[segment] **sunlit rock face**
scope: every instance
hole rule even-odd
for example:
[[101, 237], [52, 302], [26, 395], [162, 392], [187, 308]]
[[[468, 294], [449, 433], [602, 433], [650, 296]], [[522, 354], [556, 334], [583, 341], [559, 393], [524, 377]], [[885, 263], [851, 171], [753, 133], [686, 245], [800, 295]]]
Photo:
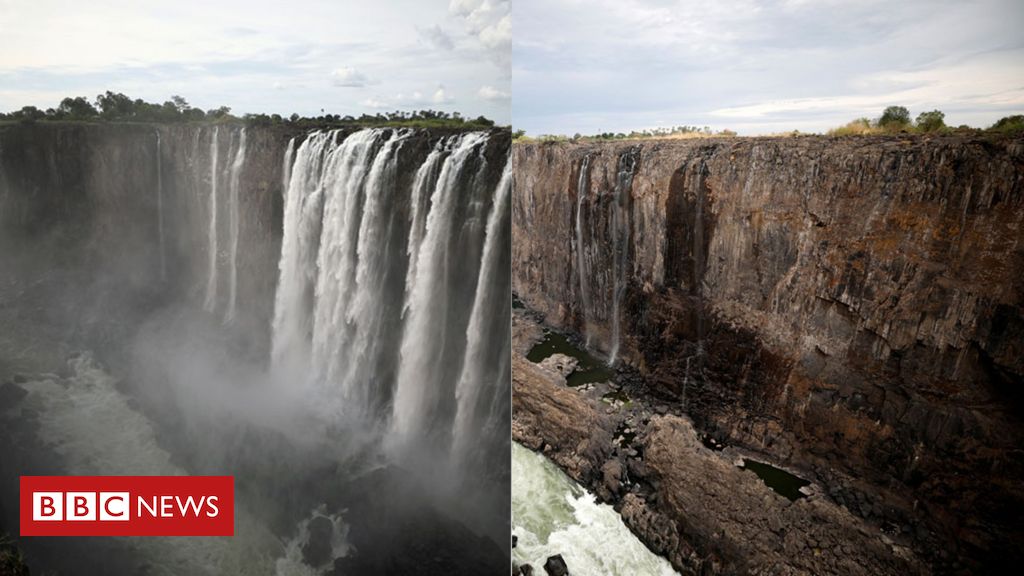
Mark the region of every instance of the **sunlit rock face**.
[[954, 556], [984, 563], [987, 554], [1015, 554], [1016, 528], [1006, 521], [1022, 509], [1016, 493], [1024, 472], [1013, 455], [1022, 440], [1020, 385], [1024, 376], [1024, 313], [1022, 307], [1024, 195], [1024, 140], [1010, 138], [924, 137], [704, 139], [600, 144], [523, 144], [514, 147], [513, 238], [513, 290], [527, 306], [545, 314], [545, 322], [578, 332], [591, 348], [641, 369], [655, 398], [685, 409], [703, 429], [818, 473], [833, 499], [880, 526], [926, 525], [917, 534], [938, 564], [952, 565]]

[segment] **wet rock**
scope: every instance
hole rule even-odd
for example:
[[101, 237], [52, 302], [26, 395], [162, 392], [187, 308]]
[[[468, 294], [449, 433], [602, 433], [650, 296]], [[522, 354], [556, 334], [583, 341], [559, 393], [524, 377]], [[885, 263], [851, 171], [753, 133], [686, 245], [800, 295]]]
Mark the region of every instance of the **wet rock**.
[[525, 564], [520, 567], [520, 574], [523, 576], [533, 576], [534, 572], [533, 566], [529, 564]]
[[330, 520], [324, 517], [319, 516], [312, 519], [308, 526], [309, 534], [309, 538], [306, 544], [302, 549], [303, 559], [305, 563], [311, 566], [321, 566], [333, 560], [332, 555], [331, 539], [333, 531], [333, 526]]
[[561, 555], [556, 555], [547, 558], [544, 567], [546, 573], [550, 576], [568, 576], [569, 572], [566, 564]]
[[538, 364], [545, 369], [552, 371], [566, 378], [575, 371], [579, 363], [577, 359], [564, 354], [553, 354]]
[[618, 460], [614, 459], [606, 462], [602, 468], [603, 481], [606, 488], [613, 494], [618, 494], [621, 489], [621, 480], [623, 473], [622, 463]]

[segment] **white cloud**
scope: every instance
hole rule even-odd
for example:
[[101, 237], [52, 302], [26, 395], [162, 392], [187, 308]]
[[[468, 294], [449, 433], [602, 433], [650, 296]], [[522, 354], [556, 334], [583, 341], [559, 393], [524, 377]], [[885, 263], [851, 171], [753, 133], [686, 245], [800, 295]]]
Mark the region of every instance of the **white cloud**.
[[511, 47], [512, 43], [511, 28], [511, 17], [508, 0], [451, 0], [449, 6], [450, 13], [463, 19], [467, 31], [480, 45], [499, 66], [507, 67], [511, 60]]
[[362, 106], [375, 109], [384, 109], [392, 107], [389, 103], [383, 100], [375, 98], [369, 98], [360, 102]]
[[430, 45], [436, 48], [444, 50], [450, 50], [454, 49], [454, 42], [448, 33], [437, 24], [431, 27], [422, 29], [417, 28], [418, 34]]
[[508, 92], [502, 91], [490, 85], [484, 85], [479, 90], [477, 95], [484, 100], [495, 101], [509, 100], [510, 96]]
[[511, 25], [511, 15], [506, 14], [494, 24], [484, 27], [479, 33], [479, 37], [482, 44], [487, 48], [493, 52], [499, 52], [503, 53], [510, 50], [512, 38]]
[[443, 85], [440, 85], [434, 93], [431, 100], [435, 104], [449, 104], [454, 102], [454, 97], [448, 93]]
[[331, 74], [333, 85], [341, 87], [363, 87], [370, 83], [369, 78], [363, 73], [352, 67], [343, 67], [334, 70]]
[[[467, 116], [485, 115], [503, 123], [511, 120], [508, 101], [492, 101], [476, 96], [480, 85], [504, 86], [509, 80], [510, 66], [495, 66], [494, 38], [484, 47], [477, 26], [497, 25], [508, 12], [508, 1], [472, 1], [465, 17], [450, 11], [450, 0], [426, 0], [368, 3], [364, 0], [300, 1], [288, 3], [270, 3], [230, 0], [214, 3], [184, 0], [161, 4], [158, 9], [148, 3], [100, 0], [70, 5], [64, 0], [0, 1], [0, 112], [28, 106], [55, 107], [65, 95], [92, 97], [109, 89], [158, 103], [178, 93], [203, 110], [225, 105], [237, 113], [319, 114], [321, 109], [343, 115], [360, 109], [367, 98], [392, 106], [429, 107], [438, 82], [445, 83], [445, 101], [457, 93], [460, 112]], [[466, 17], [474, 12], [474, 32], [470, 32]]]
[[[984, 126], [1021, 108], [1024, 89], [1024, 48], [1019, 39], [1019, 24], [1024, 16], [1024, 4], [1017, 0], [978, 0], [968, 3], [945, 0], [862, 0], [857, 2], [793, 0], [724, 0], [712, 3], [691, 0], [516, 0], [513, 74], [515, 106], [514, 124], [532, 134], [627, 131], [660, 122], [730, 128], [749, 135], [787, 130], [822, 131], [861, 116], [877, 117], [886, 105], [906, 105], [913, 114], [937, 108], [946, 112], [946, 123]], [[481, 0], [459, 0], [458, 10], [475, 9]]]

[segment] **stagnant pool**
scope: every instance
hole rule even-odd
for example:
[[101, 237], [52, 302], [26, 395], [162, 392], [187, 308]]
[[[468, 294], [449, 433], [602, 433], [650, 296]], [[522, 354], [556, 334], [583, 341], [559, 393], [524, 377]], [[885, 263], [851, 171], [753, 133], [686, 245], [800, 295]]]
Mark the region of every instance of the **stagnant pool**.
[[550, 330], [545, 330], [543, 338], [533, 346], [527, 355], [528, 360], [538, 363], [555, 354], [562, 354], [575, 358], [578, 362], [577, 368], [567, 379], [567, 386], [576, 387], [591, 383], [611, 381], [615, 379], [615, 370], [607, 365], [605, 361], [576, 346], [563, 334]]

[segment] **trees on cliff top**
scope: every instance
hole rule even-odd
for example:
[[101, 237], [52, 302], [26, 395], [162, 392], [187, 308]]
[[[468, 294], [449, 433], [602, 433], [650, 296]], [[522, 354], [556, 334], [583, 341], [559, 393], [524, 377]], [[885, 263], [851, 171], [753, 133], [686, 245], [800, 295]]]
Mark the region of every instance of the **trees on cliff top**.
[[841, 127], [829, 130], [827, 134], [835, 136], [906, 132], [933, 133], [949, 130], [945, 123], [945, 114], [939, 110], [921, 112], [912, 123], [911, 115], [908, 109], [902, 106], [890, 106], [885, 108], [881, 116], [875, 121], [865, 118], [856, 119]]
[[363, 114], [359, 117], [325, 114], [315, 117], [303, 117], [295, 113], [286, 119], [278, 114], [245, 114], [240, 118], [231, 114], [231, 107], [223, 106], [205, 111], [190, 105], [186, 99], [178, 95], [172, 96], [162, 104], [150, 103], [140, 99], [133, 99], [122, 93], [107, 91], [91, 102], [83, 96], [64, 98], [58, 107], [41, 110], [33, 106], [27, 106], [17, 111], [6, 114], [0, 113], [0, 120], [31, 122], [45, 120], [123, 122], [121, 121], [168, 123], [198, 121], [236, 121], [241, 120], [254, 125], [269, 125], [285, 123], [306, 127], [379, 125], [421, 127], [444, 127], [486, 129], [494, 126], [495, 122], [483, 116], [473, 119], [465, 118], [457, 112], [451, 113], [432, 110], [424, 110], [408, 112], [398, 111], [375, 115]]

